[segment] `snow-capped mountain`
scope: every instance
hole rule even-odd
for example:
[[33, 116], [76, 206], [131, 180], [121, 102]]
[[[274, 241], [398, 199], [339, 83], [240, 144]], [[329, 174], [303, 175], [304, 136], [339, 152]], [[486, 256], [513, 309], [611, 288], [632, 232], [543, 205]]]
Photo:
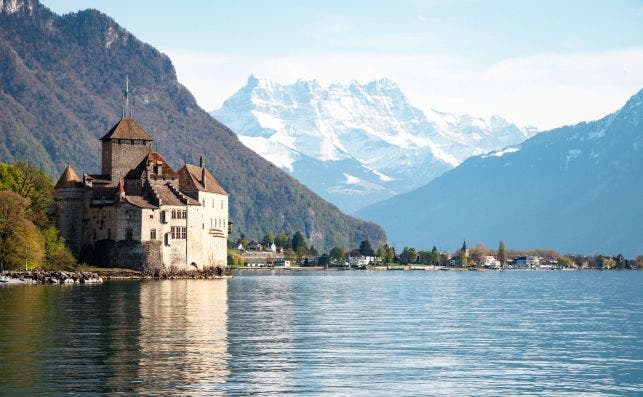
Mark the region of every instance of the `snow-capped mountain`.
[[429, 250], [435, 243], [440, 249], [453, 250], [460, 246], [464, 237], [470, 245], [480, 242], [494, 248], [502, 238], [510, 247], [523, 248], [534, 247], [558, 249], [564, 253], [605, 254], [615, 255], [620, 253], [632, 258], [643, 253], [643, 115], [643, 89], [618, 111], [597, 121], [585, 122], [540, 133], [517, 146], [471, 158], [420, 188], [360, 210], [357, 214], [363, 219], [374, 221], [384, 227], [391, 242]]
[[355, 82], [322, 86], [316, 81], [298, 81], [290, 85], [284, 85], [250, 76], [246, 85], [227, 100], [212, 115], [235, 131], [244, 144], [279, 167], [285, 170], [325, 198], [347, 211], [354, 211], [362, 207], [421, 186], [473, 155], [485, 153], [520, 143], [533, 134], [533, 130], [518, 127], [497, 116], [487, 118], [449, 114], [432, 110], [426, 113], [412, 106], [396, 84], [387, 79], [362, 84]]

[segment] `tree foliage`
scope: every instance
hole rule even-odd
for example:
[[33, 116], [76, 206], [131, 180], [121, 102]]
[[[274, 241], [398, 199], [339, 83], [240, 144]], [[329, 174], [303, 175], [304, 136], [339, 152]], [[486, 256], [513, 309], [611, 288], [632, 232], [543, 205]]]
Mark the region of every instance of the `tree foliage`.
[[507, 253], [505, 244], [503, 240], [500, 240], [499, 242], [498, 255], [498, 259], [502, 266], [506, 266], [507, 264]]
[[331, 259], [335, 261], [340, 262], [344, 261], [347, 253], [345, 248], [341, 247], [333, 247], [330, 252], [329, 254]]
[[236, 252], [228, 251], [227, 258], [227, 266], [230, 267], [236, 268], [245, 266], [244, 265], [244, 261], [242, 256]]
[[2, 213], [0, 217], [0, 260], [2, 266], [8, 269], [23, 269], [26, 257], [28, 267], [32, 268], [39, 267], [55, 270], [65, 269], [75, 265], [76, 260], [66, 247], [63, 240], [58, 231], [51, 223], [48, 213], [52, 204], [53, 190], [53, 183], [42, 171], [26, 163], [21, 162], [14, 165], [0, 163], [0, 186]]
[[375, 253], [369, 240], [363, 240], [360, 244], [359, 250], [361, 255], [366, 256], [373, 256]]

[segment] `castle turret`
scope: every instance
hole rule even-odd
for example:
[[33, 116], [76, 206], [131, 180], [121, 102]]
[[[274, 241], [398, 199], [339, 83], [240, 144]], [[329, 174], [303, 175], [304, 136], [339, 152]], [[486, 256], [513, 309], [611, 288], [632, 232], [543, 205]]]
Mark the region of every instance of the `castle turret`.
[[83, 185], [77, 174], [71, 166], [67, 165], [54, 187], [54, 196], [56, 225], [71, 251], [78, 256], [82, 247], [82, 235], [83, 203]]
[[116, 197], [118, 202], [120, 202], [124, 201], [125, 195], [126, 195], [124, 186], [122, 178], [118, 183]]
[[110, 175], [112, 182], [124, 178], [127, 173], [138, 166], [146, 157], [151, 151], [151, 145], [153, 138], [137, 123], [131, 118], [124, 117], [106, 134], [100, 139], [102, 142], [102, 175]]

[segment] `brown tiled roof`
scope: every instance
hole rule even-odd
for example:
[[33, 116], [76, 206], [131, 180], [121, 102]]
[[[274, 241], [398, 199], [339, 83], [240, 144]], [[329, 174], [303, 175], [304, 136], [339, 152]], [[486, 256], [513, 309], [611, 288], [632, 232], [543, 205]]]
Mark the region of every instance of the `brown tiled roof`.
[[148, 201], [143, 197], [142, 196], [138, 196], [126, 195], [123, 199], [130, 204], [140, 208], [154, 209], [158, 208], [158, 207]]
[[168, 183], [164, 185], [153, 185], [153, 189], [161, 200], [162, 205], [167, 205], [176, 206], [188, 204], [191, 205], [199, 205], [199, 202], [187, 196], [177, 192], [175, 188], [170, 187]]
[[56, 183], [54, 187], [55, 189], [67, 187], [77, 187], [82, 185], [81, 181], [77, 174], [69, 164], [65, 167], [64, 171]]
[[[159, 153], [155, 152], [150, 152], [146, 158], [135, 168], [131, 170], [126, 174], [125, 179], [137, 179], [141, 177], [147, 168], [148, 164], [155, 165], [162, 165], [162, 178], [175, 178], [179, 176]], [[158, 178], [153, 168], [153, 174], [148, 176], [154, 178]]]
[[[206, 169], [190, 164], [185, 164], [178, 172], [182, 189], [192, 190], [205, 191], [219, 194], [228, 195], [211, 173]], [[205, 170], [205, 187], [202, 179], [203, 177], [202, 170]]]
[[140, 125], [130, 118], [122, 118], [110, 129], [108, 133], [103, 136], [100, 140], [117, 139], [128, 139], [149, 141], [153, 141], [153, 139]]

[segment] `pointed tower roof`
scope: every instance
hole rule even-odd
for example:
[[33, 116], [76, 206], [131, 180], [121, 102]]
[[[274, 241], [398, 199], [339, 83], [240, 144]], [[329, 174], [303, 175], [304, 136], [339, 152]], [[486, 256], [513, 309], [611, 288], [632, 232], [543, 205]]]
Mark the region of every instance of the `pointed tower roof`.
[[55, 189], [67, 187], [75, 187], [81, 184], [81, 181], [74, 169], [68, 164], [62, 174], [56, 183], [54, 187]]
[[120, 179], [118, 184], [117, 189], [118, 193], [125, 194], [125, 191], [123, 181], [124, 180]]
[[153, 139], [138, 123], [131, 118], [127, 117], [123, 117], [110, 129], [108, 133], [103, 136], [100, 140], [121, 139], [128, 139], [149, 141], [153, 141]]

